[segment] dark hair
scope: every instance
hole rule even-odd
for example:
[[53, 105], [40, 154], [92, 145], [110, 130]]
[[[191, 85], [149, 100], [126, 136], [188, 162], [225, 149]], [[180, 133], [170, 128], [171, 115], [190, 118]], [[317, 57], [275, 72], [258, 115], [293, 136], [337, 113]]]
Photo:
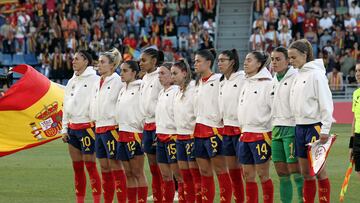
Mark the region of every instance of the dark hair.
[[258, 71], [259, 72], [262, 68], [266, 67], [270, 64], [271, 60], [270, 56], [265, 52], [255, 51], [251, 51], [253, 52], [249, 52], [254, 56], [257, 61], [261, 63], [261, 65]]
[[179, 61], [174, 63], [173, 66], [173, 67], [177, 67], [178, 68], [182, 71], [186, 72], [187, 73], [185, 78], [185, 82], [184, 86], [182, 90], [184, 92], [186, 91], [187, 87], [191, 81], [192, 79], [192, 72], [190, 68], [190, 66], [185, 59], [180, 59]]
[[164, 53], [162, 51], [154, 49], [155, 48], [148, 48], [143, 51], [144, 54], [148, 55], [152, 58], [155, 58], [156, 60], [156, 66], [161, 66], [159, 65], [163, 64], [164, 60]]
[[[235, 72], [237, 72], [239, 70], [240, 64], [237, 50], [236, 49], [232, 49], [230, 50], [226, 50], [221, 52], [221, 54], [228, 56], [230, 60], [234, 60], [234, 63], [232, 67], [232, 73]], [[221, 82], [224, 78], [224, 75], [222, 75], [222, 78], [221, 76], [220, 80]]]
[[[202, 57], [206, 60], [211, 62], [210, 68], [210, 70], [212, 66], [213, 66], [216, 54], [214, 49], [201, 49], [203, 50], [199, 50], [194, 54], [197, 55], [198, 55]], [[196, 85], [198, 85], [200, 80], [201, 76], [197, 74], [196, 79]]]
[[314, 60], [313, 51], [311, 44], [308, 40], [304, 39], [299, 39], [301, 40], [297, 40], [291, 43], [288, 49], [295, 49], [302, 53], [306, 54], [306, 62], [308, 62]]
[[76, 52], [79, 53], [82, 57], [88, 61], [88, 66], [92, 65], [93, 59], [91, 55], [91, 53], [90, 55], [87, 51], [83, 50], [80, 50]]
[[140, 72], [140, 68], [137, 61], [130, 60], [128, 61], [123, 62], [123, 64], [127, 64], [132, 71], [135, 72], [136, 72], [136, 79], [138, 79], [138, 73]]
[[274, 52], [278, 52], [282, 53], [285, 57], [287, 60], [288, 58], [288, 51], [285, 47], [279, 46], [281, 47], [277, 47], [272, 51]]
[[204, 49], [202, 50], [200, 50], [195, 53], [195, 55], [198, 55], [204, 58], [206, 59], [204, 60], [211, 61], [210, 69], [213, 66], [216, 54], [214, 50]]

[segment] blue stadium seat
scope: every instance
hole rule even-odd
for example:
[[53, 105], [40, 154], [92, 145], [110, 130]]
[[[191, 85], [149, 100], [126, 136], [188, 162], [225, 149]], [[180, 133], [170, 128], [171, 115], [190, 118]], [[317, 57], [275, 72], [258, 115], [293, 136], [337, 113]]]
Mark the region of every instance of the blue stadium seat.
[[36, 54], [26, 54], [25, 56], [24, 54], [25, 63], [32, 66], [38, 65], [39, 63], [35, 55]]
[[12, 55], [8, 54], [4, 54], [3, 53], [2, 58], [1, 62], [2, 66], [10, 66], [14, 65], [12, 63]]
[[13, 62], [12, 60], [13, 65], [16, 65], [25, 64], [25, 62], [24, 55], [22, 54], [17, 54], [13, 55]]

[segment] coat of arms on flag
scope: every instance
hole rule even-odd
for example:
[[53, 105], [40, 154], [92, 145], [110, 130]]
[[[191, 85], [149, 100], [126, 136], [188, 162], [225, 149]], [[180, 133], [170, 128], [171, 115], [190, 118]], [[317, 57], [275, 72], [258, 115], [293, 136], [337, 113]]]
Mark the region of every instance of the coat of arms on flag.
[[12, 71], [23, 75], [14, 85], [10, 87], [0, 99], [0, 157], [22, 150], [37, 146], [54, 140], [60, 137], [59, 132], [62, 127], [62, 110], [64, 94], [64, 90], [58, 84], [54, 83], [30, 66], [23, 64], [12, 69]]
[[310, 175], [314, 176], [320, 172], [326, 161], [327, 156], [330, 151], [331, 147], [336, 139], [336, 135], [331, 135], [326, 143], [321, 143], [320, 140], [308, 144], [308, 158], [310, 170]]

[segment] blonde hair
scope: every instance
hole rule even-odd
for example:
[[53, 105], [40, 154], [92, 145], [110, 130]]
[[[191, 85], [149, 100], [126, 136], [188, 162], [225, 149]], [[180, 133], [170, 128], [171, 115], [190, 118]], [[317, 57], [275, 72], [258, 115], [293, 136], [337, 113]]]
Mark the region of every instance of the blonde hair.
[[114, 64], [114, 70], [118, 67], [123, 60], [122, 56], [118, 49], [116, 48], [114, 48], [110, 50], [100, 54], [100, 56], [105, 56], [109, 59], [110, 63]]

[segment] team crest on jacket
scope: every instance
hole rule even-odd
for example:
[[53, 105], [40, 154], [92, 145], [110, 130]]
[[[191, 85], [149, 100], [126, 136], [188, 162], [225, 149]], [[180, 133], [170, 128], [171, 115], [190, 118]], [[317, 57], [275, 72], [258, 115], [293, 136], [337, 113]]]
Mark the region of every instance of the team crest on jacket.
[[45, 106], [42, 110], [35, 115], [36, 120], [37, 119], [41, 121], [33, 122], [29, 124], [32, 130], [31, 132], [37, 140], [40, 140], [47, 139], [42, 136], [44, 135], [47, 137], [52, 137], [58, 134], [59, 132], [62, 128], [62, 114], [63, 114], [62, 110], [58, 110], [58, 102], [54, 102]]

